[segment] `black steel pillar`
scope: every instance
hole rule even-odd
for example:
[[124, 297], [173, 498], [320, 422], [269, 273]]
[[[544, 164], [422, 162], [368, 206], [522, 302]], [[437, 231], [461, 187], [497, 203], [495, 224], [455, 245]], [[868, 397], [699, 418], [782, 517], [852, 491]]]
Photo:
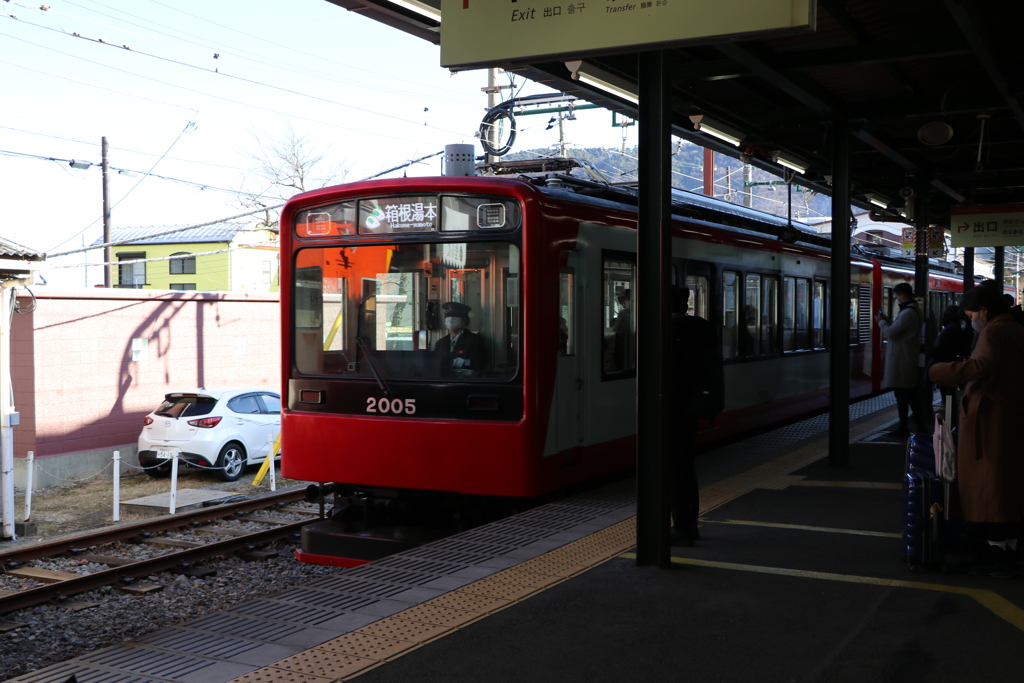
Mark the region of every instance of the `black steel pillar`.
[[851, 250], [849, 160], [849, 123], [844, 120], [836, 120], [833, 124], [832, 159], [833, 190], [832, 199], [832, 251], [830, 267], [831, 288], [829, 324], [831, 336], [829, 377], [830, 385], [829, 418], [829, 467], [844, 467], [848, 464], [849, 445], [850, 333], [851, 280], [850, 271]]
[[963, 253], [963, 291], [966, 292], [974, 286], [974, 260], [975, 256], [973, 247], [965, 247]]
[[638, 133], [639, 155], [639, 193], [637, 239], [638, 260], [637, 293], [634, 297], [637, 337], [637, 565], [669, 566], [669, 475], [670, 469], [668, 432], [670, 399], [668, 378], [669, 354], [671, 234], [670, 187], [671, 133], [668, 100], [669, 85], [666, 53], [659, 51], [639, 54], [639, 120]]
[[1005, 273], [1005, 247], [1001, 246], [994, 247], [994, 259], [993, 278], [1000, 286], [1000, 291], [1004, 285]]

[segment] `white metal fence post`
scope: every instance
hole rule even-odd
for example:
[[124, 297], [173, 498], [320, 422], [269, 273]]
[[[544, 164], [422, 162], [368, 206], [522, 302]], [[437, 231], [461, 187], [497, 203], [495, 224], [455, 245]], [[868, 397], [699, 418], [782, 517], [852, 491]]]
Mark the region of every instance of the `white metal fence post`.
[[116, 522], [120, 521], [120, 497], [119, 493], [120, 477], [120, 453], [116, 449], [113, 453], [113, 506], [112, 521]]
[[24, 521], [30, 521], [31, 515], [32, 496], [34, 484], [34, 451], [28, 451], [26, 459], [26, 482], [25, 505], [25, 514]]
[[170, 514], [176, 514], [176, 496], [177, 488], [178, 466], [178, 458], [180, 451], [176, 448], [173, 453], [171, 468], [171, 485], [169, 509]]

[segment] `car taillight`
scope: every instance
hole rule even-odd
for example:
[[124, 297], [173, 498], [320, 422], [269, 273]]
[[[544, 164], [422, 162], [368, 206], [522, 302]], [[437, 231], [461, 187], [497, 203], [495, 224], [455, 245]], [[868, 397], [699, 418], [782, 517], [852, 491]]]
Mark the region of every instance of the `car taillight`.
[[222, 419], [222, 417], [219, 416], [215, 417], [211, 417], [188, 421], [188, 424], [200, 428], [214, 428]]
[[147, 415], [144, 419], [144, 426], [148, 426], [154, 422], [153, 418]]

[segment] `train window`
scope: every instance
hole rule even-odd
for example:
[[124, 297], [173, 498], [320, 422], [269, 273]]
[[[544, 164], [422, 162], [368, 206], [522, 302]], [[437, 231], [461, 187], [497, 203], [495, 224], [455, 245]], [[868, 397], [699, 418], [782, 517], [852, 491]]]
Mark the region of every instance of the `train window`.
[[796, 332], [795, 339], [796, 349], [800, 350], [809, 348], [809, 329], [810, 291], [810, 284], [809, 280], [802, 278], [796, 278]]
[[827, 294], [825, 281], [819, 280], [815, 280], [813, 284], [812, 323], [812, 343], [814, 348], [818, 349], [825, 348], [825, 334], [826, 308]]
[[686, 277], [686, 285], [690, 292], [687, 314], [703, 318], [708, 321], [709, 303], [709, 289], [708, 278], [702, 275]]
[[883, 290], [882, 306], [887, 316], [891, 319], [893, 318], [893, 303], [894, 299], [892, 291], [892, 287], [884, 287]]
[[605, 257], [603, 264], [602, 305], [602, 377], [608, 378], [634, 376], [636, 364], [635, 353], [635, 339], [636, 329], [632, 309], [633, 304], [632, 293], [635, 288], [636, 270], [635, 257], [624, 258], [617, 257]]
[[787, 352], [802, 350], [809, 348], [809, 338], [808, 329], [810, 302], [810, 280], [803, 278], [786, 277], [783, 281], [783, 350]]
[[761, 339], [760, 331], [761, 305], [761, 275], [747, 274], [745, 281], [744, 306], [744, 329], [743, 342], [745, 347], [742, 351], [746, 357], [755, 356], [761, 353], [760, 345]]
[[723, 312], [722, 351], [724, 359], [735, 358], [739, 354], [738, 343], [738, 323], [737, 319], [738, 297], [737, 287], [738, 272], [725, 270], [723, 274]]
[[850, 343], [856, 343], [858, 339], [858, 327], [857, 323], [859, 314], [859, 286], [854, 285], [850, 287], [850, 310], [849, 333], [849, 339]]
[[762, 281], [761, 328], [761, 351], [765, 354], [773, 354], [778, 352], [778, 336], [777, 332], [778, 314], [778, 278], [765, 276]]
[[574, 287], [575, 275], [572, 268], [562, 268], [560, 275], [559, 316], [559, 355], [575, 355], [575, 315]]
[[505, 241], [437, 244], [361, 245], [356, 249], [333, 247], [303, 249], [296, 254], [293, 290], [293, 361], [295, 369], [302, 374], [382, 379], [511, 379], [518, 372], [519, 249]]

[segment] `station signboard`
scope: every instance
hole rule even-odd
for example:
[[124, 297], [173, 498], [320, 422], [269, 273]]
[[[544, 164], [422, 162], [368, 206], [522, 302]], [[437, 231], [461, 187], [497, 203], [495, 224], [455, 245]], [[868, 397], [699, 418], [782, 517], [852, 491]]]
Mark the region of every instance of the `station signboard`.
[[717, 0], [713, 3], [702, 0], [447, 0], [442, 0], [441, 65], [452, 70], [547, 61], [581, 59], [590, 55], [655, 49], [690, 42], [704, 42], [714, 39], [800, 32], [814, 30], [816, 2], [809, 0]]
[[1010, 204], [1004, 205], [955, 207], [951, 208], [951, 229], [952, 246], [957, 248], [976, 247], [1015, 246], [1024, 245], [1024, 204]]
[[[946, 254], [944, 233], [944, 229], [940, 227], [927, 227], [927, 253], [929, 258], [943, 258]], [[917, 228], [913, 227], [903, 227], [901, 231], [901, 245], [904, 257], [913, 257], [916, 255], [917, 233]]]

